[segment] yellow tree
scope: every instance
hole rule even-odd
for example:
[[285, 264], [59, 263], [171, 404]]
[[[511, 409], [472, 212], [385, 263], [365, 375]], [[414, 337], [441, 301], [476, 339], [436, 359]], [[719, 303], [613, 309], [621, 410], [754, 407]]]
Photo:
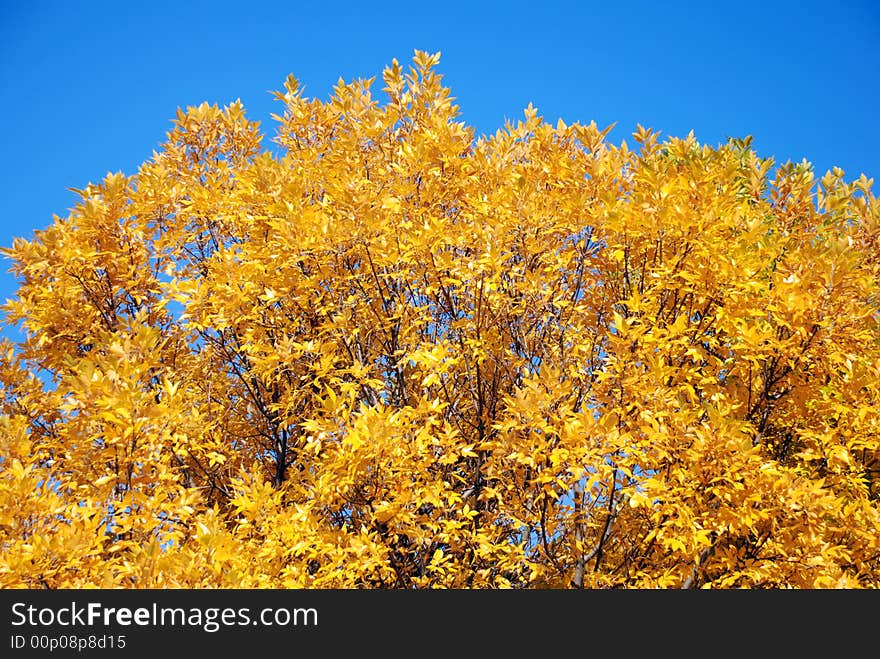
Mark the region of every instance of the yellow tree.
[[609, 144], [597, 125], [547, 124], [530, 105], [521, 121], [480, 139], [464, 123], [436, 68], [440, 56], [417, 52], [408, 71], [395, 61], [383, 72], [384, 100], [373, 99], [372, 80], [340, 81], [328, 101], [305, 98], [292, 75], [284, 85], [273, 152], [239, 103], [182, 110], [162, 149], [133, 176], [115, 174], [85, 188], [73, 213], [6, 250], [21, 285], [4, 314], [26, 337], [0, 346], [0, 587], [279, 587], [336, 588], [878, 587], [880, 574], [880, 207], [866, 178], [847, 183], [838, 169], [816, 181], [808, 164], [774, 166], [743, 139], [712, 147], [638, 128], [633, 146]]

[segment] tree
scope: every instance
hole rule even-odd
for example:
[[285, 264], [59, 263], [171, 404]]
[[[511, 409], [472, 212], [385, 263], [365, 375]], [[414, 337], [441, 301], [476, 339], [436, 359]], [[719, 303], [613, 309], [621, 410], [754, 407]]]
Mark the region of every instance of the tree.
[[440, 56], [418, 52], [408, 72], [395, 61], [383, 73], [385, 101], [373, 99], [370, 79], [338, 84], [328, 102], [305, 98], [292, 75], [285, 83], [274, 152], [238, 103], [181, 110], [163, 148], [132, 177], [117, 173], [85, 188], [73, 213], [5, 251], [21, 286], [5, 307], [6, 323], [22, 325], [24, 339], [1, 346], [0, 583], [3, 587], [588, 587], [877, 587], [880, 575], [880, 207], [865, 176], [848, 184], [836, 168], [817, 183], [808, 163], [775, 166], [740, 139], [712, 147], [638, 128], [634, 147], [610, 145], [597, 125], [548, 125], [530, 105], [523, 120], [477, 140], [435, 70]]

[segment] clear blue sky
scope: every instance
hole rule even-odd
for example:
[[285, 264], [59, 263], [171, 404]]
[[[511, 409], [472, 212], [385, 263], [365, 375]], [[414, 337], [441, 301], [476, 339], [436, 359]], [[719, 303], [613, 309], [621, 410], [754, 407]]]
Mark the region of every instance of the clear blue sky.
[[[863, 173], [880, 178], [880, 0], [699, 2], [631, 0], [627, 2], [354, 2], [166, 1], [136, 2], [0, 0], [0, 122], [3, 126], [0, 207], [0, 246], [49, 224], [53, 214], [66, 215], [76, 196], [66, 188], [80, 188], [114, 170], [132, 174], [162, 141], [178, 106], [242, 100], [251, 118], [261, 120], [269, 133], [275, 128], [269, 114], [278, 108], [268, 92], [280, 88], [287, 73], [294, 73], [306, 86], [306, 95], [325, 98], [338, 78], [376, 77], [394, 57], [407, 64], [415, 50], [442, 51], [440, 70], [461, 107], [463, 119], [482, 133], [492, 133], [508, 118], [518, 119], [530, 101], [548, 121], [618, 123], [609, 139], [619, 143], [641, 123], [677, 137], [693, 130], [699, 141], [715, 145], [729, 136], [753, 135], [758, 153], [782, 161], [808, 159], [820, 174], [837, 165], [851, 178]], [[0, 269], [0, 301], [14, 294], [15, 284], [4, 263]]]

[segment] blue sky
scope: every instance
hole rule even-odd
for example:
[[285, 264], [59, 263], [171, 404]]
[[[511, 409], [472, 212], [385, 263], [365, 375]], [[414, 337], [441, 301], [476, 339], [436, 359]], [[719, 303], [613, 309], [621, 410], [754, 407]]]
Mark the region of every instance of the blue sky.
[[[238, 98], [270, 134], [275, 129], [269, 115], [278, 108], [268, 92], [281, 88], [286, 74], [293, 73], [304, 83], [306, 95], [326, 98], [336, 79], [378, 76], [393, 57], [407, 64], [415, 50], [442, 51], [440, 67], [466, 121], [480, 133], [493, 133], [507, 118], [518, 119], [530, 101], [548, 121], [618, 123], [609, 138], [618, 144], [640, 124], [680, 137], [692, 130], [699, 141], [715, 145], [730, 136], [753, 135], [758, 155], [813, 163], [819, 173], [839, 165], [849, 178], [880, 175], [878, 110], [880, 93], [880, 3], [872, 0], [729, 2], [431, 2], [291, 2], [227, 1], [75, 2], [0, 0], [0, 116], [5, 154], [0, 166], [4, 189], [0, 199], [0, 246], [50, 224], [53, 214], [66, 215], [75, 198], [69, 187], [80, 188], [114, 170], [130, 174], [161, 144], [177, 108], [206, 101], [223, 105]], [[15, 283], [4, 262], [0, 276], [0, 300], [14, 295]]]

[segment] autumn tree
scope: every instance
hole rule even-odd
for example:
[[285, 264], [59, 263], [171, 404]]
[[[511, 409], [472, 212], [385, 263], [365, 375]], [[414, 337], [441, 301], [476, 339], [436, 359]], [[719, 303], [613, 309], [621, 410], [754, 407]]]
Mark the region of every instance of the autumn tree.
[[757, 155], [746, 138], [712, 147], [639, 128], [632, 144], [613, 145], [595, 124], [547, 124], [530, 105], [521, 121], [480, 139], [463, 122], [436, 69], [439, 57], [418, 51], [408, 71], [395, 62], [383, 72], [383, 99], [372, 97], [372, 79], [337, 84], [329, 101], [306, 98], [292, 75], [278, 94], [276, 146], [269, 150], [239, 103], [182, 110], [160, 151], [131, 177], [117, 173], [84, 188], [71, 214], [5, 250], [20, 286], [4, 309], [7, 324], [20, 326], [25, 338], [0, 345], [0, 587], [339, 587], [343, 588], [878, 587], [880, 579], [880, 208], [866, 177], [848, 183], [837, 168], [817, 181], [808, 163], [779, 165]]

